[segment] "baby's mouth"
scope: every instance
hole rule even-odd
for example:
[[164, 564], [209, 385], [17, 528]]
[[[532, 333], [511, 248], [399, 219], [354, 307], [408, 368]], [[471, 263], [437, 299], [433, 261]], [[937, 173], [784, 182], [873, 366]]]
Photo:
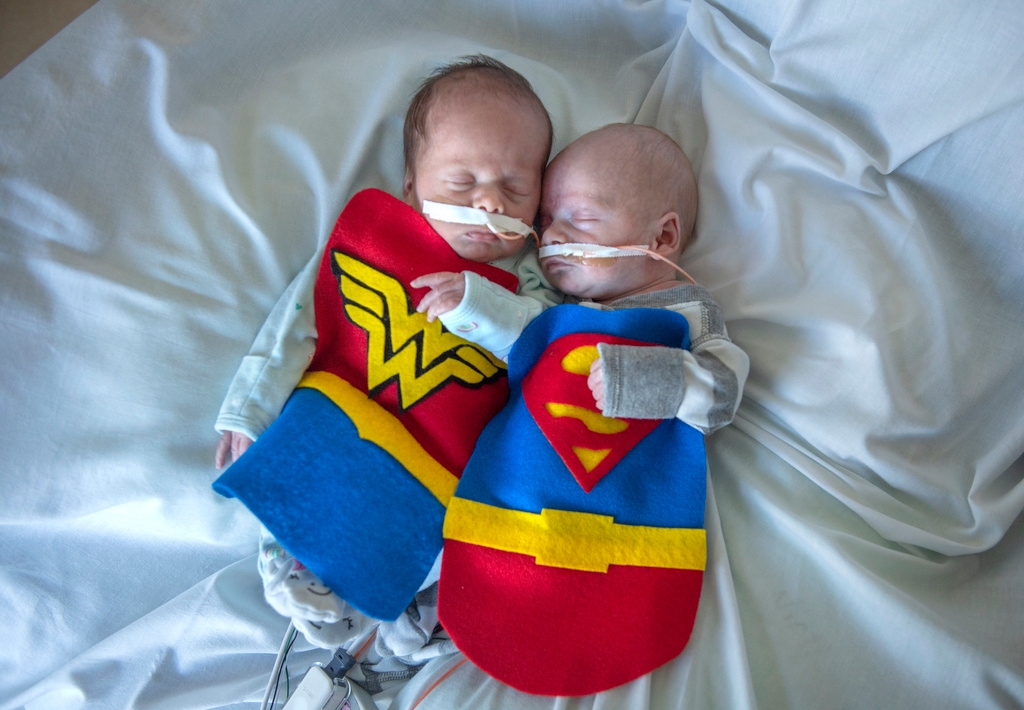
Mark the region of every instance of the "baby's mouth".
[[493, 243], [499, 241], [499, 237], [489, 231], [481, 230], [472, 230], [464, 234], [464, 237], [471, 241], [487, 243]]

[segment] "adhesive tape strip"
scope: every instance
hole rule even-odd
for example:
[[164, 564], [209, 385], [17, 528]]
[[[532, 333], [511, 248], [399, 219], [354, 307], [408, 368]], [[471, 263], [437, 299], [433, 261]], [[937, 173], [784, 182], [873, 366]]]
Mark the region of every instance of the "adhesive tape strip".
[[540, 259], [556, 256], [601, 258], [613, 258], [633, 256], [646, 256], [646, 247], [639, 245], [632, 245], [628, 248], [611, 247], [593, 244], [579, 243], [566, 243], [541, 247], [538, 254]]
[[423, 200], [423, 214], [433, 219], [444, 222], [460, 224], [488, 226], [499, 232], [517, 234], [525, 237], [533, 232], [532, 228], [519, 220], [505, 215], [492, 213], [480, 209]]

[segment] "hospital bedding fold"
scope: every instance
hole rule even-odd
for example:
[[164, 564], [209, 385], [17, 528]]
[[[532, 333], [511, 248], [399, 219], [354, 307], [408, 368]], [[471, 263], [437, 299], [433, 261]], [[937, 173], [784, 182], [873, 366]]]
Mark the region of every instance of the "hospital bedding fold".
[[[403, 108], [420, 77], [451, 56], [486, 51], [520, 70], [533, 82], [555, 123], [555, 151], [588, 129], [616, 120], [655, 124], [679, 140], [697, 169], [702, 199], [696, 237], [684, 265], [723, 305], [730, 334], [751, 356], [752, 374], [736, 422], [708, 439], [708, 565], [693, 637], [682, 655], [651, 674], [598, 696], [564, 701], [518, 694], [455, 657], [436, 660], [381, 704], [397, 708], [998, 708], [1024, 705], [1023, 487], [1024, 295], [1024, 49], [1024, 13], [1016, 3], [835, 2], [831, 0], [561, 4], [543, 2], [167, 3], [102, 0], [0, 81], [0, 581], [0, 609], [9, 626], [0, 650], [0, 708], [256, 708], [286, 623], [263, 603], [255, 563], [257, 525], [241, 507], [212, 493], [213, 419], [233, 371], [278, 295], [324, 240], [346, 199], [364, 186], [399, 192]], [[288, 663], [293, 678], [324, 654], [300, 645]]]

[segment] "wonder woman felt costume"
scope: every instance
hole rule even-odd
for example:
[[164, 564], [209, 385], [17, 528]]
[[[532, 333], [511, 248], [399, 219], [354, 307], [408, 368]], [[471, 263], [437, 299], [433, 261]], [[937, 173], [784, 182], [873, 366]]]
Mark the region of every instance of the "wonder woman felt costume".
[[317, 334], [316, 351], [304, 377], [279, 417], [213, 485], [220, 494], [240, 499], [285, 547], [340, 596], [365, 614], [385, 620], [397, 618], [410, 602], [440, 550], [445, 509], [482, 428], [507, 400], [505, 365], [489, 353], [430, 322], [414, 308], [427, 289], [413, 289], [407, 284], [418, 275], [438, 271], [472, 271], [514, 292], [517, 278], [501, 269], [460, 259], [415, 210], [383, 192], [367, 189], [354, 196], [340, 216], [325, 249], [314, 293]]

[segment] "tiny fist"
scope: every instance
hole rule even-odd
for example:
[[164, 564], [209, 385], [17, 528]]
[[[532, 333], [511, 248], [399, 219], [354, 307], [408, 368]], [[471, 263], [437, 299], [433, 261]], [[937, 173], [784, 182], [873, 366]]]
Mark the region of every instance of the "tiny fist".
[[601, 367], [601, 361], [599, 357], [592, 363], [587, 381], [596, 403], [599, 409], [603, 411], [604, 405], [604, 398], [603, 375]]

